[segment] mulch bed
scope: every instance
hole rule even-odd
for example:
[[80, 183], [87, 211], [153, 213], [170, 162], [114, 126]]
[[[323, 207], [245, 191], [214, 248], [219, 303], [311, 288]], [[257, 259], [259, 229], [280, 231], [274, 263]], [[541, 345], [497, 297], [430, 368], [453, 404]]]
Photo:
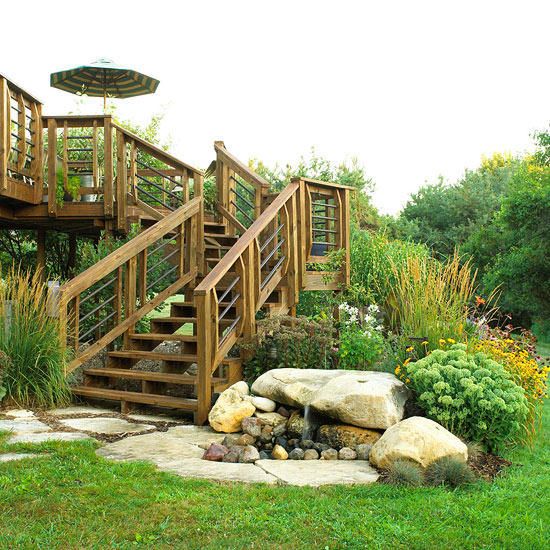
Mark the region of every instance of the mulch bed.
[[482, 452], [478, 452], [475, 457], [473, 457], [468, 460], [468, 464], [477, 476], [488, 481], [492, 481], [506, 468], [512, 465], [513, 463], [499, 456]]

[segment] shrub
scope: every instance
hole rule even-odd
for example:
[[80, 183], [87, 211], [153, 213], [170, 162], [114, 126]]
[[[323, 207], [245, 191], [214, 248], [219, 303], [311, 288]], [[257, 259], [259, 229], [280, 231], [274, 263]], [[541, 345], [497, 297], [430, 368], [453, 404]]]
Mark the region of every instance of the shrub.
[[454, 457], [443, 457], [429, 464], [425, 472], [426, 480], [431, 486], [439, 486], [443, 485], [454, 488], [475, 482], [475, 475], [466, 463]]
[[257, 321], [257, 334], [248, 342], [242, 343], [242, 348], [254, 353], [253, 357], [244, 364], [244, 374], [247, 381], [252, 381], [265, 372], [277, 368], [308, 368], [327, 369], [334, 368], [336, 362], [335, 335], [335, 329], [331, 320], [327, 318], [321, 318], [314, 320], [303, 317], [276, 316]]
[[527, 400], [521, 387], [515, 384], [504, 367], [482, 353], [468, 354], [464, 344], [455, 344], [448, 350], [435, 350], [423, 359], [397, 368], [396, 373], [405, 379], [417, 397], [418, 403], [424, 410], [427, 416], [441, 424], [453, 433], [466, 440], [481, 442], [491, 450], [499, 448], [503, 443], [519, 435], [524, 428], [528, 411]]
[[3, 382], [8, 398], [12, 400], [19, 406], [27, 406], [50, 407], [70, 402], [70, 391], [64, 375], [67, 358], [67, 352], [62, 338], [58, 319], [48, 315], [49, 307], [47, 289], [41, 280], [39, 271], [31, 274], [12, 268], [6, 275], [0, 287], [0, 319], [0, 349], [9, 359]]
[[362, 315], [358, 308], [342, 303], [339, 307], [341, 319], [339, 346], [339, 368], [346, 369], [369, 369], [379, 359], [384, 349], [384, 339], [382, 333], [382, 326], [376, 316], [379, 312], [378, 306], [372, 305], [367, 308], [366, 314]]
[[504, 334], [504, 338], [496, 336], [500, 332], [493, 330], [489, 339], [481, 340], [477, 343], [475, 349], [484, 353], [502, 365], [510, 374], [516, 383], [523, 388], [528, 402], [529, 412], [525, 425], [526, 429], [525, 438], [525, 443], [532, 443], [534, 439], [541, 418], [543, 401], [547, 394], [547, 379], [550, 368], [538, 363], [527, 348], [520, 341], [510, 338], [511, 334]]
[[385, 482], [389, 484], [399, 486], [421, 487], [424, 483], [424, 475], [421, 467], [416, 463], [406, 460], [396, 460], [391, 465], [386, 472]]
[[430, 257], [410, 256], [401, 264], [393, 263], [395, 283], [386, 303], [391, 329], [407, 337], [424, 338], [428, 343], [429, 349], [437, 349], [442, 335], [457, 341], [462, 340], [467, 323], [469, 310], [468, 306], [474, 294], [475, 273], [471, 274], [469, 262], [461, 265], [459, 256], [455, 253], [453, 257], [443, 263]]

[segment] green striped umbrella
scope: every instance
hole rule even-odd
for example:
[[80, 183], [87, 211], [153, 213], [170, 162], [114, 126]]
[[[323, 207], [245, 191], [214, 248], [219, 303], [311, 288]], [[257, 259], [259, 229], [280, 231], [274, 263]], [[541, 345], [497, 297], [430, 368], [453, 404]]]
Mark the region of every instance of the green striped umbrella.
[[159, 81], [153, 78], [133, 70], [119, 67], [112, 61], [108, 59], [100, 59], [86, 65], [50, 74], [50, 86], [75, 94], [104, 98], [104, 109], [106, 109], [106, 102], [107, 96], [125, 98], [154, 93], [158, 87]]

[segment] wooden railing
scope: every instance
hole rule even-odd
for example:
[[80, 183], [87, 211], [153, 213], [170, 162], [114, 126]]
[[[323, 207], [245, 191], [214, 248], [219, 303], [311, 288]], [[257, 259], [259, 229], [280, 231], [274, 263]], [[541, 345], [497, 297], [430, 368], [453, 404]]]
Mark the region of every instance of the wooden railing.
[[[197, 390], [199, 403], [198, 418], [200, 423], [205, 421], [211, 399], [211, 376], [233, 346], [241, 339], [249, 339], [255, 332], [255, 315], [276, 288], [283, 284], [286, 290], [286, 306], [291, 309], [297, 304], [299, 290], [307, 288], [309, 274], [306, 269], [307, 262], [326, 263], [328, 250], [343, 246], [349, 252], [349, 215], [348, 198], [349, 188], [307, 179], [296, 179], [289, 184], [251, 225], [223, 258], [195, 289], [194, 295], [197, 312], [197, 332], [199, 356], [199, 377]], [[336, 276], [335, 285], [345, 282], [349, 276], [349, 261], [335, 274], [323, 272], [324, 276]], [[325, 208], [331, 210], [331, 216], [326, 216], [323, 237], [319, 237], [319, 207], [317, 203], [323, 204]], [[224, 317], [232, 307], [237, 314], [231, 324], [224, 323]], [[322, 251], [314, 247], [319, 242], [323, 243]]]
[[222, 141], [217, 141], [214, 145], [216, 153], [216, 175], [217, 197], [217, 207], [222, 219], [226, 225], [230, 234], [234, 234], [239, 227], [248, 228], [260, 215], [265, 204], [265, 200], [269, 191], [269, 183], [250, 169], [227, 151]]
[[42, 189], [42, 134], [41, 103], [25, 91], [4, 77], [0, 74], [0, 195], [22, 200], [29, 203], [37, 203], [41, 201]]
[[60, 318], [67, 344], [75, 349], [75, 357], [69, 366], [69, 372], [93, 356], [120, 337], [126, 339], [140, 320], [169, 297], [194, 280], [198, 272], [197, 250], [202, 234], [198, 222], [202, 208], [202, 196], [197, 196], [165, 217], [159, 222], [135, 237], [102, 260], [62, 286], [59, 292], [59, 304]]

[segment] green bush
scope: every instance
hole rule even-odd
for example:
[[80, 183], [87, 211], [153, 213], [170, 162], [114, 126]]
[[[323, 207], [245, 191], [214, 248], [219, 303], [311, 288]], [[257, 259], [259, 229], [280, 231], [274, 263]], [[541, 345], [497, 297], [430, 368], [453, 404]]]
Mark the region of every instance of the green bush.
[[327, 369], [334, 368], [336, 363], [335, 334], [335, 329], [331, 319], [323, 319], [313, 320], [303, 317], [276, 316], [257, 321], [257, 334], [248, 342], [243, 343], [242, 348], [254, 353], [253, 357], [244, 364], [244, 374], [247, 381], [251, 382], [266, 371], [277, 368], [305, 368]]
[[5, 276], [0, 287], [0, 349], [8, 358], [3, 384], [7, 393], [7, 398], [22, 407], [38, 406], [47, 408], [68, 403], [70, 399], [70, 392], [65, 376], [65, 369], [68, 357], [61, 333], [58, 319], [48, 315], [49, 309], [47, 288], [41, 281], [38, 271], [31, 275], [13, 268]]
[[466, 463], [454, 457], [443, 457], [430, 464], [427, 468], [425, 473], [426, 481], [433, 486], [440, 486], [442, 485], [454, 488], [475, 482], [475, 475]]
[[397, 369], [399, 375], [406, 380], [410, 388], [415, 392], [418, 402], [428, 417], [438, 422], [453, 433], [466, 440], [483, 443], [491, 450], [498, 449], [503, 444], [512, 440], [523, 431], [528, 412], [528, 405], [523, 389], [513, 382], [510, 375], [503, 366], [492, 360], [482, 353], [468, 354], [464, 344], [454, 344], [448, 351], [436, 350], [424, 358]]
[[397, 486], [421, 487], [424, 483], [424, 475], [421, 467], [417, 464], [408, 460], [395, 460], [386, 471], [385, 480], [386, 483]]

